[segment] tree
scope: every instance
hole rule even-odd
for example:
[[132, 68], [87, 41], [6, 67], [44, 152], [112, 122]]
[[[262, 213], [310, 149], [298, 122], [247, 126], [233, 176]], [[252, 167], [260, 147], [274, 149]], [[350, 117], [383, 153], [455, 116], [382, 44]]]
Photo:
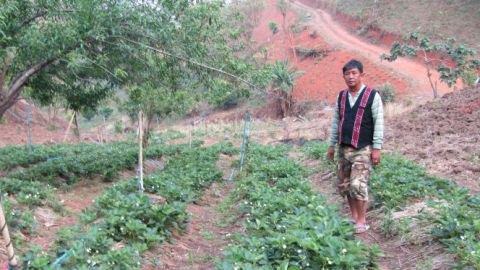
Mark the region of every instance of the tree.
[[106, 120], [112, 115], [113, 111], [113, 109], [109, 107], [104, 107], [100, 109], [99, 108], [98, 114], [102, 116], [103, 118], [105, 124], [106, 122]]
[[287, 59], [282, 62], [277, 60], [272, 67], [272, 79], [273, 89], [277, 92], [277, 98], [281, 101], [282, 113], [285, 118], [291, 109], [292, 105], [292, 92], [295, 85], [295, 79], [301, 76], [305, 71], [296, 71], [296, 67], [290, 67]]
[[[472, 72], [474, 75], [480, 66], [480, 60], [475, 58], [476, 52], [462, 44], [456, 45], [455, 38], [448, 38], [440, 43], [433, 44], [429, 37], [422, 37], [417, 33], [412, 33], [404, 37], [403, 42], [395, 41], [390, 50], [390, 55], [382, 54], [380, 58], [391, 62], [394, 61], [399, 57], [404, 57], [409, 56], [413, 57], [420, 56], [423, 60], [426, 67], [427, 75], [429, 82], [433, 92], [434, 98], [438, 98], [437, 81], [432, 80], [432, 70], [437, 70], [440, 74], [440, 80], [451, 87], [457, 84], [457, 80], [461, 78], [466, 82], [466, 78], [471, 77]], [[439, 54], [440, 58], [435, 58]], [[453, 64], [448, 62], [453, 60]]]
[[[124, 88], [128, 94], [129, 98], [122, 106], [132, 117], [136, 117], [136, 113], [141, 109], [144, 113], [146, 121], [144, 134], [147, 141], [151, 134], [151, 128], [154, 119], [163, 119], [173, 114], [183, 114], [200, 100], [206, 100], [220, 107], [236, 102], [240, 98], [248, 96], [251, 89], [265, 84], [262, 77], [258, 75], [257, 68], [261, 67], [251, 56], [251, 52], [244, 47], [231, 45], [240, 43], [243, 36], [240, 31], [237, 35], [230, 35], [235, 24], [230, 17], [223, 15], [223, 7], [218, 1], [185, 6], [176, 11], [183, 15], [173, 18], [174, 24], [163, 26], [164, 35], [156, 39], [154, 45], [142, 44], [148, 51], [134, 51], [130, 54], [131, 60], [130, 65], [124, 69], [128, 76], [128, 82]], [[138, 43], [127, 39], [125, 42]]]
[[[141, 49], [137, 44], [126, 42], [126, 38], [144, 43], [151, 44], [166, 33], [162, 29], [175, 27], [175, 19], [182, 15], [181, 11], [196, 1], [182, 0], [147, 1], [107, 0], [64, 1], [60, 0], [41, 1], [19, 0], [3, 0], [0, 9], [0, 117], [15, 103], [26, 87], [30, 87], [34, 96], [46, 103], [52, 102], [55, 95], [64, 96], [68, 107], [77, 111], [98, 106], [99, 102], [110, 95], [114, 89], [126, 81], [125, 68], [133, 58], [128, 57], [131, 52]], [[158, 45], [168, 46], [168, 42]]]

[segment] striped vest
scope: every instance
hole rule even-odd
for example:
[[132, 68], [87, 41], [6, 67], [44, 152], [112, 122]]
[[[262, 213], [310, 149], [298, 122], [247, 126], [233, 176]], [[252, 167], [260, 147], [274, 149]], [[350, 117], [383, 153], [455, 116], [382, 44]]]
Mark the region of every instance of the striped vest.
[[374, 126], [372, 112], [371, 108], [373, 103], [373, 100], [377, 91], [368, 87], [367, 87], [356, 100], [356, 101], [352, 108], [348, 99], [348, 90], [341, 91], [338, 97], [339, 120], [338, 131], [338, 144], [351, 146], [357, 149], [360, 149], [373, 143]]

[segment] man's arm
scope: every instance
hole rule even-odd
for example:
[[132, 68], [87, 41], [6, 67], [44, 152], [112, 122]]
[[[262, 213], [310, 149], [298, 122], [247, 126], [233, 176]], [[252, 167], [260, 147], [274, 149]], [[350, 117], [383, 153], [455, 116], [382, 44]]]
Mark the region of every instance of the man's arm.
[[328, 152], [328, 158], [331, 162], [332, 161], [334, 160], [335, 146], [338, 142], [338, 130], [339, 118], [338, 97], [336, 103], [336, 105], [335, 103], [333, 118], [331, 126], [330, 135], [330, 146]]
[[383, 104], [379, 93], [377, 92], [375, 95], [372, 106], [372, 114], [374, 125], [373, 144], [372, 157], [372, 161], [374, 165], [380, 163], [380, 150], [382, 149], [383, 143], [384, 123]]
[[379, 93], [377, 92], [375, 95], [372, 106], [372, 113], [374, 126], [373, 143], [373, 148], [376, 149], [382, 149], [383, 142], [384, 128], [384, 121], [383, 104]]

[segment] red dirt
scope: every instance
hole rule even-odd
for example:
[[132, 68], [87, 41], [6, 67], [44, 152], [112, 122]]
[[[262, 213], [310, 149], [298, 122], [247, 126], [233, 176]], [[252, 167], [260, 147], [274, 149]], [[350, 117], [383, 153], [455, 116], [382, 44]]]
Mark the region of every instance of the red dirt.
[[[24, 144], [28, 144], [28, 136], [26, 118], [26, 110], [27, 104], [25, 101], [21, 100], [4, 114], [4, 119], [5, 123], [0, 124], [0, 148], [7, 145]], [[31, 131], [33, 144], [39, 144], [54, 143], [63, 141], [66, 128], [68, 124], [66, 121], [56, 118], [49, 123], [47, 119], [41, 111], [32, 105], [30, 106], [31, 112]], [[56, 127], [56, 130], [49, 130], [49, 124]], [[67, 141], [72, 141], [73, 136], [67, 137]]]
[[[221, 218], [215, 209], [215, 205], [233, 188], [233, 184], [221, 186], [214, 184], [201, 199], [200, 205], [193, 204], [188, 206], [187, 211], [191, 217], [189, 224], [185, 232], [181, 235], [175, 235], [172, 243], [165, 243], [163, 247], [158, 251], [152, 252], [146, 256], [152, 260], [156, 258], [160, 261], [160, 265], [156, 265], [150, 260], [141, 268], [145, 270], [154, 269], [214, 269], [214, 259], [221, 257], [223, 248], [231, 238], [233, 232], [238, 230], [238, 226], [220, 227], [214, 223]], [[217, 195], [211, 194], [213, 190], [217, 190], [223, 195]]]
[[[367, 84], [374, 86], [390, 81], [397, 90], [400, 97], [407, 94], [408, 83], [401, 79], [391, 75], [389, 71], [372, 63], [369, 59], [361, 55], [357, 55], [346, 50], [341, 50], [328, 44], [319, 35], [315, 38], [310, 36], [311, 31], [319, 31], [318, 27], [306, 30], [293, 38], [292, 46], [290, 44], [289, 39], [281, 29], [282, 16], [275, 5], [275, 1], [270, 0], [262, 14], [262, 18], [258, 26], [254, 31], [253, 35], [256, 41], [268, 48], [268, 61], [282, 60], [288, 58], [290, 63], [306, 73], [297, 79], [293, 94], [296, 100], [320, 100], [332, 103], [334, 102], [339, 90], [344, 89], [345, 85], [341, 76], [341, 68], [348, 60], [356, 58], [364, 62], [366, 73], [365, 80]], [[302, 60], [298, 58], [295, 60], [292, 47], [313, 48], [322, 49], [330, 51], [323, 59], [317, 59], [309, 58]], [[273, 36], [267, 25], [270, 21], [275, 21], [279, 27], [280, 31]], [[297, 16], [291, 12], [287, 16], [287, 25], [291, 25], [295, 20]]]
[[[300, 0], [296, 2], [296, 6], [306, 9], [315, 14], [316, 14], [314, 21], [316, 27], [331, 44], [337, 44], [348, 51], [358, 53], [365, 57], [374, 63], [385, 69], [390, 70], [395, 74], [404, 78], [409, 82], [409, 93], [431, 97], [431, 88], [426, 75], [426, 67], [421, 63], [420, 58], [412, 59], [401, 58], [392, 63], [380, 60], [380, 55], [388, 52], [391, 45], [395, 40], [401, 40], [401, 36], [387, 33], [378, 29], [370, 29], [370, 38], [379, 42], [381, 46], [372, 44], [350, 33], [338, 23], [333, 20], [332, 16], [325, 11], [316, 8], [317, 6], [313, 0]], [[343, 19], [346, 25], [354, 28], [360, 26], [360, 22], [339, 13], [338, 19]], [[443, 83], [439, 83], [438, 87], [441, 94], [447, 93], [453, 90]], [[439, 81], [439, 73], [433, 72], [432, 81]], [[459, 81], [458, 88], [464, 88]], [[372, 73], [367, 68], [366, 73]]]
[[[400, 59], [393, 63], [380, 62], [380, 55], [387, 52], [387, 49], [367, 43], [349, 33], [338, 24], [325, 12], [299, 2], [294, 2], [293, 6], [309, 12], [312, 16], [309, 29], [290, 39], [285, 35], [281, 27], [282, 17], [276, 6], [274, 0], [269, 0], [263, 14], [259, 24], [252, 34], [259, 45], [260, 44], [268, 48], [268, 61], [282, 60], [288, 58], [295, 67], [306, 72], [297, 79], [293, 94], [296, 100], [320, 100], [333, 103], [338, 91], [345, 88], [341, 73], [342, 66], [349, 60], [355, 58], [361, 60], [365, 66], [365, 83], [374, 87], [389, 81], [397, 91], [398, 97], [403, 97], [411, 94], [426, 97], [432, 96], [425, 69], [422, 65], [409, 59]], [[292, 47], [316, 48], [330, 50], [326, 57], [319, 59], [307, 58], [302, 61], [294, 57]], [[273, 35], [268, 27], [268, 23], [272, 21], [276, 22], [280, 30], [277, 34]], [[295, 21], [296, 15], [290, 12], [287, 16], [287, 25], [291, 25]], [[440, 92], [443, 93], [451, 91], [444, 85], [440, 85]], [[315, 38], [310, 36], [311, 31], [315, 31], [320, 35]], [[302, 1], [311, 4], [308, 0]]]

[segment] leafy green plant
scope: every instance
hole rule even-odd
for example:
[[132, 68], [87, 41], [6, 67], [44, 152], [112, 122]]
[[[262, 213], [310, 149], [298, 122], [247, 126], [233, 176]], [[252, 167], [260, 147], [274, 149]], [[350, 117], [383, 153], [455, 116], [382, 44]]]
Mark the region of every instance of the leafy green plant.
[[[230, 153], [234, 150], [232, 144], [219, 144], [204, 148], [195, 143], [191, 149], [188, 145], [176, 145], [176, 155], [170, 158], [163, 171], [154, 175], [147, 176], [144, 182], [145, 194], [137, 191], [135, 179], [121, 181], [111, 186], [95, 200], [94, 204], [88, 209], [84, 210], [80, 218], [82, 222], [81, 226], [61, 229], [50, 253], [35, 253], [35, 249], [25, 254], [21, 260], [32, 269], [51, 269], [50, 263], [57, 257], [67, 253], [67, 257], [61, 264], [62, 269], [140, 269], [142, 260], [141, 254], [153, 247], [157, 246], [167, 239], [171, 238], [173, 231], [182, 231], [187, 227], [188, 215], [186, 211], [186, 203], [194, 201], [212, 183], [221, 179], [221, 174], [217, 169], [215, 165], [220, 153]], [[152, 198], [152, 194], [167, 199], [161, 203]]]
[[376, 246], [368, 248], [360, 242], [354, 240], [353, 229], [344, 218], [337, 215], [335, 209], [326, 205], [325, 200], [312, 191], [308, 183], [304, 178], [305, 173], [299, 165], [287, 158], [289, 147], [284, 145], [274, 146], [252, 145], [247, 166], [248, 176], [240, 180], [235, 191], [235, 197], [239, 202], [239, 208], [244, 218], [247, 230], [245, 235], [238, 236], [235, 244], [231, 245], [224, 253], [225, 258], [216, 265], [218, 269], [312, 269], [316, 267], [345, 269], [350, 268], [364, 268], [374, 266], [374, 258], [381, 253]]
[[[476, 71], [480, 66], [480, 59], [476, 58], [476, 51], [465, 46], [464, 44], [456, 45], [456, 40], [453, 38], [447, 38], [442, 42], [434, 45], [429, 38], [420, 36], [418, 33], [411, 33], [404, 37], [402, 42], [396, 41], [392, 44], [390, 51], [390, 55], [382, 54], [380, 58], [391, 62], [394, 61], [399, 57], [403, 57], [407, 56], [414, 57], [418, 55], [422, 58], [427, 70], [427, 76], [431, 86], [435, 98], [438, 97], [437, 82], [432, 80], [432, 70], [435, 69], [440, 73], [440, 80], [446, 83], [451, 87], [456, 84], [458, 79], [468, 74]], [[447, 60], [442, 58], [438, 59], [433, 58], [432, 53], [435, 53], [447, 56]], [[447, 61], [450, 59], [454, 62], [453, 66], [449, 65]]]
[[[428, 174], [423, 167], [398, 155], [392, 154], [382, 154], [382, 163], [375, 168], [370, 179], [370, 186], [374, 199], [374, 207], [382, 207], [390, 211], [398, 210], [412, 202], [421, 199], [429, 201], [428, 205], [439, 211], [434, 214], [423, 217], [436, 225], [431, 232], [435, 239], [446, 245], [457, 257], [457, 269], [477, 269], [480, 265], [480, 223], [476, 217], [480, 216], [480, 195], [471, 196], [467, 189], [459, 187], [453, 182], [445, 179], [441, 179]], [[382, 226], [386, 234], [407, 233], [410, 221], [406, 220], [396, 223], [388, 214]], [[306, 155], [319, 158], [326, 157], [328, 146], [327, 142], [312, 142], [304, 146]]]
[[397, 93], [395, 89], [391, 83], [387, 82], [383, 84], [382, 84], [377, 87], [383, 103], [386, 104], [393, 102], [394, 102], [396, 97]]
[[277, 60], [272, 67], [272, 80], [273, 88], [277, 94], [277, 99], [281, 102], [283, 115], [286, 116], [290, 110], [292, 106], [292, 92], [295, 85], [295, 79], [301, 76], [305, 72], [301, 71], [296, 71], [296, 67], [289, 67], [288, 59], [282, 62]]
[[268, 25], [270, 29], [274, 35], [279, 32], [277, 24], [273, 21], [270, 21]]

